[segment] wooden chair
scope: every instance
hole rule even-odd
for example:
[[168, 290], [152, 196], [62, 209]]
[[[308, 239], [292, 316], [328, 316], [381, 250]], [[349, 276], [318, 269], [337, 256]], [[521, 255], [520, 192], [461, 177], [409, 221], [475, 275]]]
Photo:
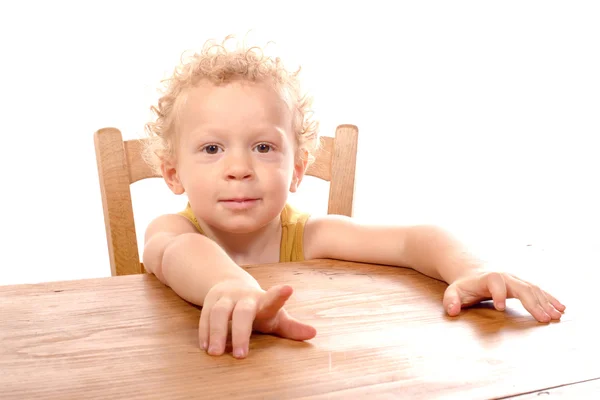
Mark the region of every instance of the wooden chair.
[[[139, 180], [161, 176], [154, 173], [141, 157], [145, 139], [140, 139], [123, 141], [121, 133], [117, 128], [103, 128], [94, 133], [94, 140], [109, 254], [112, 276], [143, 273], [144, 269], [139, 255], [133, 214], [130, 185]], [[320, 137], [321, 145], [315, 160], [307, 170], [306, 175], [313, 176], [330, 182], [328, 214], [352, 215], [358, 130], [355, 125], [339, 125], [336, 130], [335, 137]]]

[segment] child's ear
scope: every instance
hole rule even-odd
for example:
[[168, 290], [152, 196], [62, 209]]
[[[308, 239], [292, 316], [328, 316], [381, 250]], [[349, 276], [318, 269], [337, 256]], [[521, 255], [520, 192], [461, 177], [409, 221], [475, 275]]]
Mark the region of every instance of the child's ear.
[[305, 174], [308, 164], [307, 150], [303, 149], [299, 151], [299, 155], [296, 158], [294, 167], [294, 171], [292, 179], [290, 186], [290, 192], [295, 193], [297, 190]]
[[179, 195], [184, 193], [185, 191], [178, 174], [176, 165], [173, 161], [169, 159], [170, 160], [164, 160], [161, 165], [161, 171], [164, 179], [168, 186], [174, 194]]

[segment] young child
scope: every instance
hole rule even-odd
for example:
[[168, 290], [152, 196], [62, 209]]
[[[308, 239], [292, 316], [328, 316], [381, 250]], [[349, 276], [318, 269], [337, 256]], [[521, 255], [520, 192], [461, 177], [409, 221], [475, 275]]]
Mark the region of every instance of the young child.
[[151, 107], [157, 118], [146, 126], [151, 142], [145, 153], [146, 161], [161, 173], [170, 189], [177, 195], [187, 193], [189, 203], [182, 213], [159, 216], [147, 227], [143, 260], [146, 269], [185, 300], [203, 306], [199, 323], [199, 344], [212, 355], [223, 355], [231, 320], [233, 355], [239, 359], [247, 356], [252, 330], [298, 340], [312, 339], [316, 334], [315, 328], [295, 319], [286, 312], [284, 305], [292, 293], [292, 287], [281, 285], [265, 290], [239, 265], [296, 261], [327, 258], [408, 267], [449, 284], [442, 301], [447, 314], [455, 317], [463, 307], [492, 298], [497, 310], [504, 310], [506, 298], [518, 298], [526, 309], [541, 323], [559, 319], [566, 307], [545, 291], [510, 274], [490, 271], [449, 233], [435, 226], [386, 226], [364, 225], [344, 216], [310, 217], [287, 204], [288, 194], [298, 189], [318, 141], [318, 125], [311, 115], [311, 98], [300, 90], [298, 71], [288, 71], [278, 58], [266, 57], [259, 48], [227, 48], [228, 38], [221, 44], [210, 41], [175, 71], [156, 107]]

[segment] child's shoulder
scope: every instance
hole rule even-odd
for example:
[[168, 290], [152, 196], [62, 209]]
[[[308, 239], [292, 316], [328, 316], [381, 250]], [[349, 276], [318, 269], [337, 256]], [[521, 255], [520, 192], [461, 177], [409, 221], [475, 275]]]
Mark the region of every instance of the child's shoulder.
[[300, 224], [305, 225], [307, 221], [310, 217], [310, 213], [307, 213], [302, 211], [287, 202], [281, 213], [281, 220], [283, 226], [295, 225]]
[[329, 252], [328, 246], [333, 245], [344, 236], [347, 229], [356, 223], [350, 217], [339, 215], [309, 215], [306, 220], [304, 227], [304, 250], [306, 259], [324, 258], [328, 258]]
[[199, 233], [204, 234], [195, 215], [194, 215], [193, 211], [189, 202], [188, 202], [184, 210], [177, 213], [176, 215], [181, 216], [187, 219], [195, 228]]

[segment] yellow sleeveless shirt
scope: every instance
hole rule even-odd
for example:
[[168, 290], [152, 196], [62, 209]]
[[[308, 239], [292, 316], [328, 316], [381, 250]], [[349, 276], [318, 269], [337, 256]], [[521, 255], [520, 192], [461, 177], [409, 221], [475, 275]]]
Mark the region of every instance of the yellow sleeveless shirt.
[[[303, 240], [304, 226], [310, 215], [306, 213], [301, 213], [290, 205], [286, 204], [280, 215], [282, 230], [282, 235], [280, 245], [280, 251], [279, 262], [283, 262], [304, 261], [303, 246]], [[188, 219], [196, 228], [200, 234], [204, 234], [188, 202], [185, 210], [178, 213]]]

